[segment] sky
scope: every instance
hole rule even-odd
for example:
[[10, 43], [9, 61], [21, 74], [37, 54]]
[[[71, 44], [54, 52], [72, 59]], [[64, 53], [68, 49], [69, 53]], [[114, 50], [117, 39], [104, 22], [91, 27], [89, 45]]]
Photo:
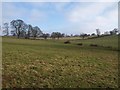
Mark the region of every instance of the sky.
[[[113, 28], [118, 28], [118, 2], [112, 2], [114, 1], [109, 2], [104, 0], [104, 3], [103, 1], [99, 2], [92, 1], [82, 2], [84, 1], [78, 2], [72, 2], [68, 0], [65, 0], [65, 2], [37, 2], [31, 0], [29, 3], [27, 0], [25, 1], [27, 2], [15, 2], [15, 0], [7, 0], [3, 2], [2, 3], [2, 23], [9, 22], [13, 20], [20, 19], [24, 21], [25, 23], [30, 24], [33, 26], [37, 26], [45, 33], [51, 33], [56, 31], [59, 32], [69, 34], [74, 34], [87, 33], [91, 34], [92, 33], [96, 33], [96, 29], [100, 28], [101, 33], [105, 33], [103, 32], [108, 31], [115, 29]], [[97, 0], [99, 1], [101, 0]]]

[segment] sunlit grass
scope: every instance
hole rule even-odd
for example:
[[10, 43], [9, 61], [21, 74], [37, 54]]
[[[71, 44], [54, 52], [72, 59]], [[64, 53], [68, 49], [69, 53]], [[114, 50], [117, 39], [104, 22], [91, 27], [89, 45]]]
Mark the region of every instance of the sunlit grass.
[[[33, 40], [21, 39], [9, 38], [5, 37], [7, 38], [3, 38], [3, 55], [2, 53], [3, 61], [3, 88], [14, 87], [50, 87], [50, 88], [54, 87], [58, 88], [59, 87], [64, 87], [71, 88], [76, 87], [87, 88], [92, 87], [90, 88], [99, 87], [118, 87], [117, 83], [118, 79], [118, 51], [117, 51], [110, 49], [106, 49], [103, 47], [102, 49], [98, 47], [83, 46], [79, 46], [75, 44], [75, 41], [70, 44], [64, 44], [63, 41], [59, 40]], [[77, 40], [76, 43], [78, 42]]]

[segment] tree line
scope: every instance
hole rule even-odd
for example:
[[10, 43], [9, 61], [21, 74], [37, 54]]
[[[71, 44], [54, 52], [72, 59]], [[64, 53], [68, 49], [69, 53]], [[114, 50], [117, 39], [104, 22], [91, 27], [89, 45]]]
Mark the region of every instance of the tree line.
[[[32, 25], [28, 24], [27, 24], [22, 20], [18, 19], [16, 20], [12, 20], [10, 23], [11, 28], [15, 30], [13, 30], [10, 32], [14, 35], [12, 36], [17, 36], [17, 38], [23, 38], [30, 39], [28, 38], [33, 37], [35, 39], [38, 37], [44, 37], [42, 38], [47, 39], [49, 37], [54, 38], [52, 39], [58, 38], [58, 39], [62, 37], [64, 37], [65, 34], [64, 33], [56, 32], [52, 32], [51, 36], [49, 33], [43, 33], [43, 31], [37, 26], [33, 27]], [[4, 22], [3, 27], [4, 25], [3, 30], [4, 28], [3, 33], [5, 33], [5, 36], [8, 36], [9, 34], [9, 29], [8, 31], [9, 27], [9, 23], [5, 23]]]
[[116, 28], [112, 29], [114, 30], [104, 32], [104, 34], [101, 34], [100, 29], [96, 29], [96, 35], [95, 33], [89, 34], [83, 33], [76, 35], [70, 34], [72, 35], [65, 35], [64, 33], [56, 32], [52, 32], [51, 34], [47, 33], [43, 33], [43, 32], [38, 26], [34, 26], [34, 27], [30, 24], [26, 24], [23, 20], [17, 19], [18, 20], [13, 20], [10, 22], [10, 26], [9, 27], [9, 23], [4, 23], [3, 26], [3, 30], [4, 28], [3, 32], [7, 37], [9, 34], [9, 28], [11, 27], [13, 30], [10, 32], [14, 35], [12, 36], [16, 36], [18, 38], [25, 38], [27, 39], [32, 38], [36, 39], [38, 36], [38, 38], [41, 37], [45, 39], [49, 38], [48, 37], [53, 39], [57, 38], [58, 39], [64, 37], [82, 37], [84, 39], [85, 37], [94, 36], [101, 37], [99, 36], [111, 35], [120, 34], [120, 31]]

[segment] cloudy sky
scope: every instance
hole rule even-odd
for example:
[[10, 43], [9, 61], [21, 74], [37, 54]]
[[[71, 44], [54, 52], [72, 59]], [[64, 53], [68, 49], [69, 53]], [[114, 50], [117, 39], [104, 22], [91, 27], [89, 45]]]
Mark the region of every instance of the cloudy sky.
[[7, 0], [6, 2], [2, 2], [2, 21], [5, 22], [10, 22], [11, 20], [22, 19], [25, 23], [30, 24], [33, 26], [39, 26], [43, 32], [47, 32], [50, 33], [54, 31], [58, 31], [62, 33], [73, 34], [88, 33], [95, 33], [97, 28], [99, 28], [101, 32], [113, 30], [113, 29], [118, 27], [118, 2], [95, 2], [82, 2], [84, 1], [78, 2], [71, 2], [68, 0], [64, 0], [67, 2], [31, 2], [12, 2], [15, 0]]

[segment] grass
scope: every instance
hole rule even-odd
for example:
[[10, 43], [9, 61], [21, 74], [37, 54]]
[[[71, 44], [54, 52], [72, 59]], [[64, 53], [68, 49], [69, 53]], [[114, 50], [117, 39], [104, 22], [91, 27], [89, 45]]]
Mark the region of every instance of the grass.
[[[3, 70], [2, 68], [3, 75], [2, 73], [3, 78], [2, 85], [3, 83], [3, 88], [7, 88], [14, 87], [20, 88], [24, 87], [29, 88], [35, 87], [52, 88], [74, 88], [78, 87], [83, 88], [102, 88], [100, 87], [109, 88], [114, 88], [118, 87], [118, 51], [110, 49], [106, 49], [105, 47], [99, 48], [101, 47], [90, 47], [88, 44], [91, 42], [88, 40], [73, 40], [71, 44], [63, 44], [64, 40], [32, 40], [3, 37], [3, 45], [2, 49], [3, 51], [2, 56], [2, 60]], [[79, 46], [75, 44], [79, 42], [81, 42], [85, 44], [84, 46]], [[102, 39], [100, 44], [102, 44], [107, 45], [108, 42], [104, 42], [104, 38], [102, 43]], [[97, 42], [96, 38], [92, 41]], [[108, 44], [108, 45], [112, 45], [114, 48], [114, 44]], [[111, 37], [111, 39], [113, 38], [115, 37]], [[108, 39], [107, 36], [106, 39]]]
[[74, 44], [79, 43], [83, 43], [88, 46], [88, 45], [92, 44], [96, 44], [100, 46], [106, 47], [110, 47], [114, 49], [118, 50], [118, 36], [114, 35], [110, 36], [108, 36], [97, 38], [92, 39], [78, 40], [73, 40], [73, 43], [76, 43]]

